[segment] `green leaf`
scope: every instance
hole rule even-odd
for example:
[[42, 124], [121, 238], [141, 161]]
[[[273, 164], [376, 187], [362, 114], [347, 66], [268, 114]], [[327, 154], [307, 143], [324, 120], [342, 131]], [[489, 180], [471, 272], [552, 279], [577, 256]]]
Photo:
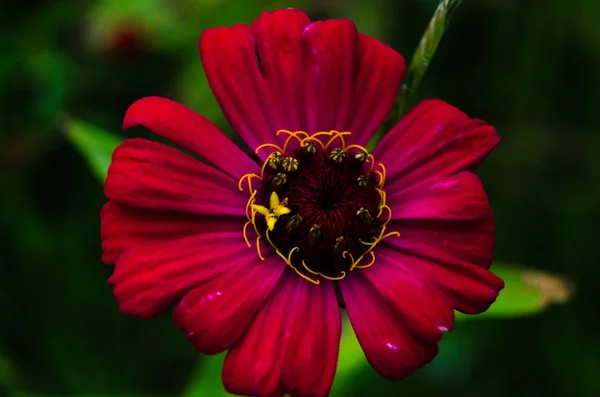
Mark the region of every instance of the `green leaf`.
[[190, 382], [185, 391], [183, 392], [182, 397], [199, 397], [210, 396], [214, 397], [227, 396], [234, 396], [226, 391], [225, 390], [221, 378], [221, 373], [226, 352], [215, 356], [205, 356], [201, 361], [200, 359], [197, 368], [192, 375]]
[[525, 316], [540, 313], [552, 304], [565, 303], [570, 297], [572, 293], [572, 283], [566, 279], [546, 273], [508, 264], [494, 263], [490, 270], [505, 281], [505, 287], [500, 293], [495, 303], [484, 313], [477, 315], [468, 315], [457, 312], [457, 320], [493, 318], [505, 318]]
[[352, 328], [345, 311], [344, 310], [342, 321], [342, 335], [340, 343], [340, 348], [337, 369], [333, 385], [330, 394], [332, 397], [349, 395], [354, 384], [358, 372], [368, 367], [368, 363], [361, 347]]
[[7, 387], [13, 385], [16, 379], [16, 369], [14, 365], [10, 359], [6, 356], [0, 352], [0, 391], [3, 387]]
[[81, 153], [99, 180], [103, 183], [106, 178], [108, 168], [110, 164], [113, 152], [123, 139], [98, 127], [82, 121], [76, 120], [66, 120], [64, 129], [68, 138]]

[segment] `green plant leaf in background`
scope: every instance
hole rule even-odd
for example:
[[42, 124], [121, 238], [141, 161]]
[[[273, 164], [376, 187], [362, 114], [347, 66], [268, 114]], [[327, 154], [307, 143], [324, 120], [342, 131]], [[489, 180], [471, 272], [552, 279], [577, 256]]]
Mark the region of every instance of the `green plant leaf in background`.
[[106, 177], [108, 168], [112, 158], [112, 154], [115, 148], [121, 143], [123, 139], [100, 128], [82, 121], [67, 119], [64, 123], [63, 127], [67, 137], [83, 156], [90, 167], [98, 179], [103, 183]]
[[505, 287], [500, 293], [495, 303], [484, 313], [477, 315], [467, 315], [457, 312], [457, 320], [495, 318], [517, 317], [536, 314], [544, 310], [552, 304], [567, 302], [572, 293], [573, 287], [570, 281], [557, 276], [513, 265], [501, 263], [494, 263], [491, 268], [492, 272], [505, 281]]
[[233, 396], [225, 390], [222, 383], [221, 376], [222, 368], [226, 353], [223, 353], [215, 356], [206, 356], [197, 364], [197, 368], [194, 372], [186, 389], [180, 397], [201, 397], [210, 396], [214, 397], [229, 396]]

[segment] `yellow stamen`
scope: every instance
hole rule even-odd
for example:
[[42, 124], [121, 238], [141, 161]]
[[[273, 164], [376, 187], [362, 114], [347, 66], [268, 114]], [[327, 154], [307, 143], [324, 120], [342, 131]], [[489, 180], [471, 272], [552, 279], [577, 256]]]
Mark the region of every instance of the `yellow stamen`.
[[378, 163], [378, 165], [381, 169], [381, 172], [382, 178], [381, 178], [379, 187], [382, 188], [383, 188], [387, 175], [386, 167], [381, 163]]
[[306, 260], [302, 260], [302, 264], [305, 269], [306, 270], [310, 273], [324, 278], [328, 280], [336, 281], [345, 278], [346, 274], [344, 271], [341, 271], [339, 276], [331, 277], [319, 272], [316, 272], [309, 268], [305, 261]]
[[298, 131], [294, 132], [287, 130], [278, 130], [276, 134], [277, 136], [281, 134], [279, 133], [284, 133], [288, 134], [288, 137], [285, 142], [283, 148], [284, 152], [287, 149], [289, 142], [292, 138], [296, 138], [299, 142], [300, 144], [302, 143], [304, 138], [300, 138], [300, 134], [306, 137], [310, 137], [309, 136], [306, 132], [302, 131]]
[[341, 132], [333, 130], [329, 132], [332, 136], [325, 146], [327, 149], [336, 139], [340, 139], [340, 140], [342, 144], [342, 149], [346, 151], [346, 145], [345, 141], [344, 136], [351, 135], [351, 132]]
[[246, 243], [249, 248], [251, 247], [251, 243], [250, 243], [248, 238], [247, 237], [247, 227], [252, 223], [251, 219], [244, 224], [243, 231], [243, 236]]
[[326, 149], [325, 146], [322, 141], [314, 137], [314, 135], [303, 139], [301, 142], [301, 146], [305, 144], [304, 143], [309, 141], [318, 143], [324, 151]]
[[376, 259], [375, 254], [373, 251], [368, 252], [371, 254], [372, 258], [371, 262], [365, 265], [359, 265], [357, 264], [353, 267], [355, 268], [364, 269], [369, 267], [373, 265], [374, 264]]
[[265, 259], [262, 254], [260, 248], [260, 241], [261, 237], [259, 234], [256, 239], [256, 243], [257, 251], [259, 257], [263, 262]]
[[255, 153], [258, 154], [258, 152], [262, 149], [266, 147], [271, 147], [277, 149], [277, 151], [281, 152], [281, 153], [285, 152], [277, 145], [272, 143], [267, 143], [260, 145], [255, 149]]

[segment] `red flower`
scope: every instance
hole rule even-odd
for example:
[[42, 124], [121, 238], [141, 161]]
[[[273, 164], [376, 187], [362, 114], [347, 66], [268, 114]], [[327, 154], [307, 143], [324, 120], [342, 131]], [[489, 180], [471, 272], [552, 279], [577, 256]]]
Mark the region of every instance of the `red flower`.
[[199, 351], [212, 355], [229, 349], [222, 372], [226, 390], [236, 394], [263, 396], [326, 396], [335, 375], [341, 328], [337, 289], [368, 361], [381, 375], [392, 380], [404, 378], [431, 360], [438, 353], [437, 341], [454, 326], [454, 309], [468, 313], [481, 313], [493, 302], [504, 283], [487, 270], [492, 260], [495, 240], [494, 219], [480, 180], [469, 171], [483, 160], [499, 141], [493, 128], [438, 100], [424, 100], [405, 116], [369, 155], [363, 147], [389, 113], [405, 69], [403, 57], [379, 41], [358, 33], [350, 20], [311, 21], [301, 10], [283, 10], [263, 14], [250, 26], [238, 25], [207, 30], [200, 38], [200, 52], [210, 84], [227, 118], [256, 156], [248, 156], [205, 118], [166, 98], [151, 97], [138, 100], [127, 111], [123, 128], [141, 125], [200, 158], [204, 162], [169, 146], [141, 139], [127, 140], [115, 151], [104, 190], [109, 201], [102, 210], [103, 261], [117, 265], [110, 281], [123, 313], [149, 319], [179, 300], [173, 319]]

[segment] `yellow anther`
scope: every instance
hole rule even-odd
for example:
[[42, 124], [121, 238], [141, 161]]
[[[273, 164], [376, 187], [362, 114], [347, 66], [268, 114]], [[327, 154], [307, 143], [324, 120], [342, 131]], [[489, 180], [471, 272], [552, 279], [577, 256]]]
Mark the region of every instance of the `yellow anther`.
[[263, 165], [263, 169], [265, 164], [269, 166], [271, 168], [276, 170], [278, 168], [281, 163], [282, 157], [281, 153], [277, 151], [271, 153]]
[[296, 159], [290, 156], [291, 157], [285, 157], [282, 161], [282, 165], [283, 169], [287, 172], [296, 172], [299, 168], [299, 161]]
[[331, 152], [328, 158], [337, 164], [341, 164], [344, 160], [345, 156], [345, 151], [341, 148], [336, 148], [331, 151]]

